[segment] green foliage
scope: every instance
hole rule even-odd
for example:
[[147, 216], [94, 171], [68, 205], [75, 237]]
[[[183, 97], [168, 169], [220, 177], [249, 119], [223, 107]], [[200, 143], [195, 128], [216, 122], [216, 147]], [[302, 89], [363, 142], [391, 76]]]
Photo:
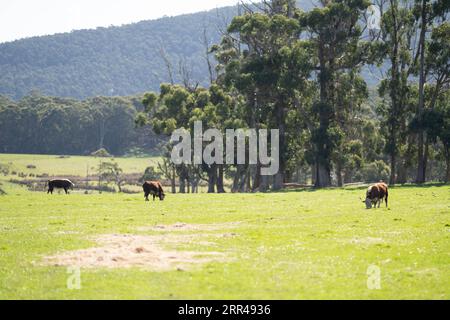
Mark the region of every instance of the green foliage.
[[145, 172], [142, 178], [141, 177], [141, 181], [156, 181], [160, 180], [162, 176], [160, 172], [153, 166], [146, 168]]
[[390, 169], [388, 165], [383, 161], [379, 160], [372, 163], [369, 163], [365, 165], [362, 169], [361, 175], [361, 179], [366, 182], [370, 183], [382, 181], [388, 181], [390, 176]]
[[96, 150], [104, 148], [116, 155], [124, 154], [130, 148], [137, 146], [150, 151], [157, 145], [158, 139], [149, 129], [135, 129], [135, 118], [139, 109], [133, 103], [133, 98], [105, 97], [97, 97], [82, 101], [53, 97], [49, 97], [34, 93], [16, 102], [12, 102], [7, 99], [0, 99], [0, 152], [7, 153], [75, 154], [90, 154]]
[[122, 192], [122, 185], [124, 181], [122, 174], [123, 174], [123, 169], [121, 169], [118, 163], [113, 160], [114, 161], [108, 162], [100, 162], [100, 163], [97, 170], [99, 178], [99, 181], [103, 181], [107, 183], [108, 183], [112, 182], [116, 184], [119, 190], [119, 192]]

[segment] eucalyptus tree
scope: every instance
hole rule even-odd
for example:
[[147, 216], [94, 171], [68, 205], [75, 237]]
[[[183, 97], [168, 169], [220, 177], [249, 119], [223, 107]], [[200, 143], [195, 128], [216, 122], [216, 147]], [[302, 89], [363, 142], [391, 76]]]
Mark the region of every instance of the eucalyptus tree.
[[[431, 110], [434, 108], [435, 100], [441, 91], [442, 87], [450, 79], [449, 70], [449, 51], [448, 47], [449, 43], [448, 36], [448, 22], [446, 22], [450, 8], [449, 2], [442, 0], [415, 0], [415, 4], [413, 11], [416, 20], [420, 27], [420, 32], [415, 61], [416, 73], [419, 77], [419, 95], [417, 111], [417, 117], [422, 119], [427, 108], [426, 104], [426, 85], [433, 73], [436, 83], [433, 97], [429, 106]], [[426, 181], [426, 177], [429, 143], [428, 138], [425, 137], [426, 130], [422, 127], [418, 127], [418, 157], [416, 182], [423, 183]]]
[[313, 107], [316, 123], [312, 136], [313, 152], [316, 172], [315, 177], [315, 187], [326, 187], [331, 185], [332, 158], [343, 138], [343, 133], [339, 121], [339, 108], [337, 100], [339, 80], [342, 74], [356, 72], [371, 58], [372, 48], [371, 44], [362, 40], [362, 27], [360, 23], [370, 3], [366, 0], [344, 1], [320, 0], [321, 6], [302, 14], [299, 19], [301, 26], [305, 28], [309, 37], [308, 42], [313, 52], [311, 58], [314, 62], [314, 66], [320, 94]]
[[[298, 19], [300, 12], [295, 6], [295, 1], [279, 0], [264, 2], [255, 6], [256, 10], [248, 9], [244, 15], [234, 18], [228, 29], [229, 34], [222, 42], [222, 50], [219, 54], [219, 66], [223, 66], [226, 74], [222, 76], [219, 72], [219, 81], [222, 77], [226, 83], [231, 85], [239, 91], [246, 101], [246, 119], [247, 125], [253, 128], [275, 128], [279, 130], [280, 171], [273, 179], [273, 190], [281, 189], [288, 176], [288, 139], [287, 124], [288, 114], [294, 107], [295, 90], [299, 90], [310, 74], [309, 57], [306, 53], [306, 49], [300, 38], [301, 31]], [[255, 187], [259, 188], [259, 177], [257, 172]]]

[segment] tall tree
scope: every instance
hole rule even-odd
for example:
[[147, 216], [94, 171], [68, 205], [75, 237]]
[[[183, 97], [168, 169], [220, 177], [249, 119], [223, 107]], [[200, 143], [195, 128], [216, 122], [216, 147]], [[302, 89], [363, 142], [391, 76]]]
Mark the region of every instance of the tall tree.
[[370, 3], [364, 0], [348, 1], [340, 1], [320, 0], [322, 6], [302, 15], [300, 19], [302, 26], [306, 27], [310, 35], [310, 44], [314, 51], [314, 59], [320, 91], [320, 96], [314, 107], [317, 118], [317, 124], [312, 136], [314, 148], [315, 168], [315, 187], [326, 187], [331, 186], [332, 155], [342, 138], [342, 133], [337, 122], [336, 116], [338, 111], [336, 98], [338, 80], [341, 73], [355, 70], [363, 65], [367, 58], [366, 54], [370, 52], [369, 45], [361, 41], [362, 31], [359, 22]]
[[382, 40], [383, 44], [380, 47], [380, 54], [382, 58], [388, 60], [390, 67], [388, 75], [381, 83], [379, 90], [380, 96], [389, 98], [385, 102], [382, 112], [384, 119], [384, 124], [387, 128], [384, 133], [387, 141], [385, 150], [389, 157], [391, 171], [390, 175], [390, 184], [395, 184], [397, 180], [397, 164], [399, 156], [400, 143], [402, 135], [402, 130], [405, 126], [405, 120], [406, 112], [405, 107], [410, 89], [408, 79], [412, 71], [413, 60], [411, 51], [413, 35], [415, 31], [414, 26], [415, 20], [410, 7], [401, 3], [397, 0], [389, 0], [389, 9], [383, 14], [381, 26]]
[[[416, 60], [418, 64], [419, 76], [419, 98], [417, 112], [418, 119], [423, 118], [426, 110], [425, 91], [425, 86], [429, 79], [430, 74], [437, 74], [435, 90], [431, 103], [430, 108], [434, 109], [435, 100], [439, 94], [443, 86], [449, 79], [448, 34], [443, 39], [439, 35], [445, 34], [445, 26], [448, 22], [441, 24], [436, 27], [436, 24], [446, 20], [450, 7], [450, 4], [446, 1], [439, 0], [435, 1], [427, 0], [416, 0], [416, 18], [420, 23], [420, 37], [418, 47], [418, 54]], [[424, 127], [418, 127], [418, 159], [416, 183], [424, 183], [426, 179], [429, 146], [429, 142]], [[430, 42], [428, 35], [431, 29], [433, 29], [432, 39]], [[443, 42], [447, 41], [447, 47]], [[426, 54], [430, 55], [429, 59]], [[435, 63], [438, 62], [439, 66]]]

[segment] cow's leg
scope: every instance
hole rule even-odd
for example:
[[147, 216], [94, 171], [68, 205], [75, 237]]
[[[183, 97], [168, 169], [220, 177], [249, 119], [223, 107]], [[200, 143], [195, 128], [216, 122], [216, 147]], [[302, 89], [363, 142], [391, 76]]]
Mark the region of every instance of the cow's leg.
[[50, 187], [48, 192], [51, 194], [53, 194], [53, 190], [54, 190], [51, 186], [51, 189]]
[[377, 207], [377, 205], [378, 199], [376, 199], [378, 198], [374, 199], [372, 204], [373, 204], [374, 209], [378, 208]]
[[68, 190], [67, 187], [62, 188], [64, 189], [66, 196], [68, 194]]
[[155, 193], [154, 195], [153, 193], [153, 201], [155, 201], [156, 197]]
[[145, 201], [148, 202], [149, 200], [148, 195], [149, 197], [149, 193], [145, 193]]

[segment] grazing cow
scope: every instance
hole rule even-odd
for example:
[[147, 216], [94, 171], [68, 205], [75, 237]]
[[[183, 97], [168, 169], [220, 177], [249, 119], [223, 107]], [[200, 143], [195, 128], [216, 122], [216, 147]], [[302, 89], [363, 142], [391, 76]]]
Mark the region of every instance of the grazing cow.
[[49, 180], [48, 183], [48, 190], [47, 194], [49, 193], [53, 194], [54, 189], [64, 189], [64, 190], [66, 194], [70, 193], [68, 191], [69, 189], [73, 190], [74, 186], [75, 186], [71, 181], [67, 179], [61, 179], [63, 180], [56, 179], [58, 180]]
[[156, 197], [159, 197], [160, 201], [164, 201], [165, 196], [161, 183], [158, 181], [148, 181], [143, 184], [143, 188], [145, 195], [145, 200], [149, 202], [149, 196], [150, 194], [153, 196], [153, 200], [154, 202]]
[[378, 208], [380, 208], [381, 203], [382, 203], [384, 199], [386, 203], [386, 207], [388, 207], [388, 186], [384, 183], [381, 182], [371, 186], [367, 189], [366, 197], [366, 201], [363, 201], [366, 205], [367, 210], [372, 208], [372, 205], [375, 209], [378, 203]]

